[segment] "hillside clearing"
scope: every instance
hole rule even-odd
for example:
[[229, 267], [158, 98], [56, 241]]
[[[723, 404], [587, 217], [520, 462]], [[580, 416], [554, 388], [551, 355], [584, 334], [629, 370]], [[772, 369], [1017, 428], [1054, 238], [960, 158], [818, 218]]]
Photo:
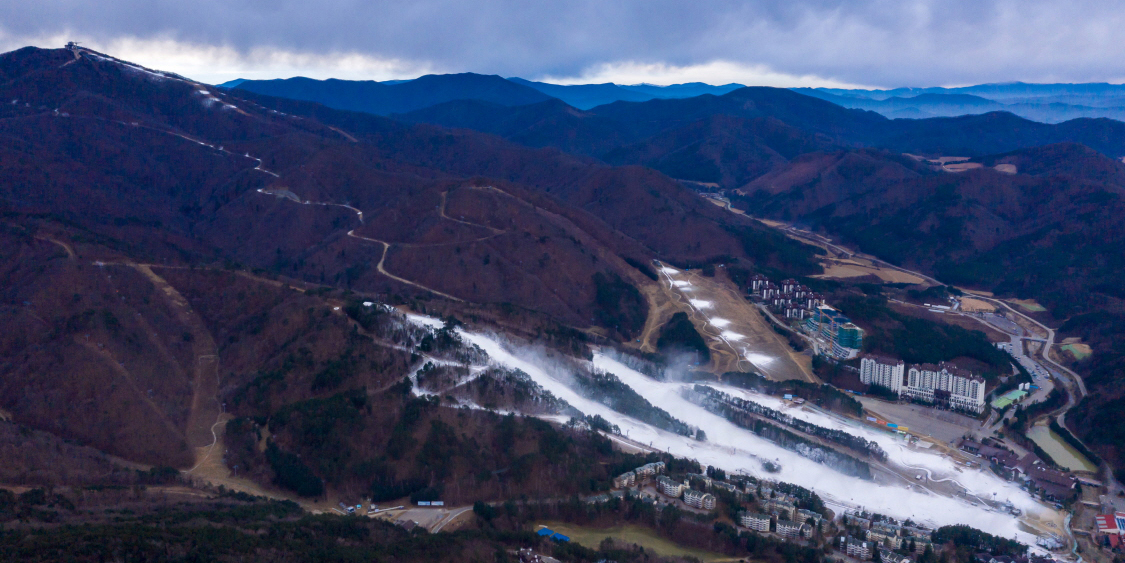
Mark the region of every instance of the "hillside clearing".
[[654, 532], [644, 527], [629, 524], [616, 526], [609, 528], [597, 528], [557, 522], [545, 522], [535, 527], [535, 530], [545, 527], [569, 537], [571, 541], [595, 550], [603, 540], [608, 538], [628, 544], [635, 544], [651, 550], [660, 556], [671, 557], [694, 557], [706, 562], [728, 561], [737, 559], [720, 554], [681, 546], [661, 537]]

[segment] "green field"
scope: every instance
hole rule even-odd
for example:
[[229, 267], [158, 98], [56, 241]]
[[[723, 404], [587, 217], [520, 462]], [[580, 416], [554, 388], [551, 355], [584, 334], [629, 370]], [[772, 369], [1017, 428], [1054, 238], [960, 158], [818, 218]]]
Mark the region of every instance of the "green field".
[[1010, 301], [1016, 304], [1021, 308], [1029, 312], [1040, 312], [1047, 311], [1045, 307], [1033, 300], [1029, 299], [1011, 299]]
[[572, 541], [589, 548], [596, 549], [605, 538], [609, 537], [622, 542], [639, 545], [662, 556], [693, 556], [705, 562], [737, 561], [738, 558], [696, 549], [683, 547], [659, 536], [648, 528], [629, 524], [606, 528], [595, 528], [557, 522], [541, 522], [532, 529], [537, 532], [542, 525], [569, 537]]
[[1082, 360], [1090, 356], [1091, 352], [1089, 346], [1069, 344], [1065, 344], [1060, 347], [1066, 351], [1070, 352], [1077, 360]]

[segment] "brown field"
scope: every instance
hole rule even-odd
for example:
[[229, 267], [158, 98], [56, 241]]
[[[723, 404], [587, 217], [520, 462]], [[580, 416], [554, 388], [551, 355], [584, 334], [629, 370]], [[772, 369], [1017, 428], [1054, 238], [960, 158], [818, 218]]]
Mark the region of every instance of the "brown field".
[[[677, 281], [690, 283], [689, 289], [669, 286], [668, 276], [662, 273], [661, 297], [655, 299], [649, 297], [650, 315], [640, 342], [643, 351], [654, 351], [660, 327], [677, 311], [687, 312], [695, 327], [707, 342], [712, 354], [712, 360], [707, 370], [717, 373], [755, 370], [774, 380], [798, 379], [817, 382], [811, 371], [811, 358], [795, 351], [790, 347], [786, 338], [776, 333], [762, 313], [740, 293], [736, 287], [721, 273], [710, 279], [692, 271], [680, 271], [671, 277]], [[690, 300], [709, 303], [707, 307], [690, 304]]]
[[755, 218], [760, 222], [768, 226], [775, 228], [779, 228], [783, 229], [789, 225], [782, 222], [767, 219], [759, 218]]
[[970, 317], [954, 314], [943, 314], [933, 313], [921, 306], [892, 303], [891, 308], [901, 313], [926, 319], [935, 322], [959, 326], [966, 329], [984, 332], [990, 342], [1007, 342], [1011, 340], [1009, 336], [980, 320]]
[[792, 229], [784, 222], [754, 217], [759, 221], [768, 226], [779, 229], [787, 236], [795, 240], [824, 249], [827, 257], [819, 263], [825, 269], [824, 273], [813, 277], [842, 279], [869, 276], [874, 276], [885, 283], [904, 283], [928, 286], [928, 282], [921, 277], [894, 269], [881, 267], [877, 262], [865, 256], [835, 245], [820, 235]]
[[992, 297], [995, 295], [991, 292], [978, 290], [969, 289], [958, 287], [958, 289], [965, 293], [986, 297]]
[[[607, 536], [622, 543], [639, 545], [654, 552], [658, 555], [666, 557], [692, 557], [705, 562], [736, 560], [730, 557], [702, 550], [680, 546], [644, 527], [628, 524], [605, 528], [598, 528], [565, 523], [548, 521], [541, 525], [567, 536], [574, 542], [595, 550]], [[533, 530], [537, 531], [540, 527], [536, 526]]]
[[983, 300], [971, 298], [961, 298], [961, 310], [965, 312], [993, 312], [997, 309], [995, 306]]
[[887, 283], [897, 283], [924, 284], [925, 282], [922, 278], [898, 270], [887, 268], [882, 268], [872, 265], [865, 265], [853, 260], [833, 260], [823, 263], [825, 273], [812, 277], [825, 278], [843, 278], [860, 277], [868, 275], [873, 275]]

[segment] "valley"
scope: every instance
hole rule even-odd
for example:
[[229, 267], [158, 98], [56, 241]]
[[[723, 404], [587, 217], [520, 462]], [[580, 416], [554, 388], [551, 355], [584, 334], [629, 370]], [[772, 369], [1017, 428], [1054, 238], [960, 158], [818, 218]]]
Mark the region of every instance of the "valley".
[[[42, 530], [121, 524], [142, 535], [172, 520], [217, 524], [262, 554], [273, 548], [309, 554], [292, 528], [306, 529], [315, 544], [369, 548], [376, 537], [429, 555], [462, 546], [465, 561], [513, 558], [532, 547], [575, 561], [646, 558], [646, 551], [591, 540], [600, 528], [666, 555], [822, 563], [843, 535], [877, 536], [885, 523], [901, 556], [936, 563], [983, 550], [1109, 563], [1084, 528], [1120, 487], [1120, 451], [1115, 440], [1121, 299], [1116, 283], [1125, 179], [1120, 122], [1035, 123], [1006, 113], [896, 121], [786, 89], [709, 87], [692, 96], [659, 96], [660, 90], [602, 88], [604, 95], [631, 97], [578, 108], [552, 96], [578, 92], [499, 76], [435, 75], [397, 84], [296, 80], [210, 86], [71, 44], [65, 49], [27, 48], [0, 56], [0, 186], [0, 452], [18, 462], [0, 472], [0, 526]], [[953, 403], [950, 389], [928, 386], [929, 398], [879, 389], [862, 362], [875, 357], [959, 379], [988, 397]], [[572, 547], [533, 536], [539, 522], [585, 536]]]

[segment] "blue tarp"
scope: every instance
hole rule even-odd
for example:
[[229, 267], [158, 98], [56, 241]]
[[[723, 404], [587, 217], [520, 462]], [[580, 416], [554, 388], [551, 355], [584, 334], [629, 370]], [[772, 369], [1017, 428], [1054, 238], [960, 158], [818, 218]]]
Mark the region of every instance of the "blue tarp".
[[570, 538], [566, 536], [559, 533], [554, 533], [551, 537], [551, 539], [560, 542], [569, 542]]
[[556, 533], [547, 528], [542, 528], [536, 533], [540, 536], [551, 536], [555, 534]]

